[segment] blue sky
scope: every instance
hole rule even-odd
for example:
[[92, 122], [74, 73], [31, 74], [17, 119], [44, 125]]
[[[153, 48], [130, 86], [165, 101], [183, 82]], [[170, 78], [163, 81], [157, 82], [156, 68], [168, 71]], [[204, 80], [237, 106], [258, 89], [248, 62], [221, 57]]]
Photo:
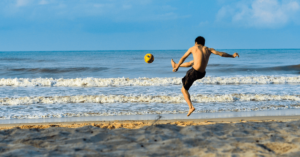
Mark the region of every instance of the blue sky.
[[200, 35], [204, 36], [207, 41], [205, 45], [219, 49], [247, 49], [251, 48], [255, 49], [270, 48], [300, 48], [300, 0], [0, 0], [0, 51], [41, 51], [64, 50], [151, 50], [186, 49], [194, 45], [194, 39]]

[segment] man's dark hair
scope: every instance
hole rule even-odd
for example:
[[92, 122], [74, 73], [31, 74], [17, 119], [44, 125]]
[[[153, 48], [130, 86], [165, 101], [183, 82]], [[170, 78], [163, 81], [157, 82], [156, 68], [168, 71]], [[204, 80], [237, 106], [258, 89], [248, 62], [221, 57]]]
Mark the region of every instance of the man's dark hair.
[[197, 41], [197, 44], [200, 44], [204, 46], [205, 44], [205, 38], [201, 36], [198, 36], [195, 40], [196, 43]]

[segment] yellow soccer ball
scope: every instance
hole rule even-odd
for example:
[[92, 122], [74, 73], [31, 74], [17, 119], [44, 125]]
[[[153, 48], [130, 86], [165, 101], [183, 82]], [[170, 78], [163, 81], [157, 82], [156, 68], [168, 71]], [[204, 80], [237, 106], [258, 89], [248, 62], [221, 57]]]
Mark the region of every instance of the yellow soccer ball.
[[148, 63], [152, 63], [154, 60], [154, 56], [151, 54], [149, 53], [145, 55], [144, 58], [145, 62]]

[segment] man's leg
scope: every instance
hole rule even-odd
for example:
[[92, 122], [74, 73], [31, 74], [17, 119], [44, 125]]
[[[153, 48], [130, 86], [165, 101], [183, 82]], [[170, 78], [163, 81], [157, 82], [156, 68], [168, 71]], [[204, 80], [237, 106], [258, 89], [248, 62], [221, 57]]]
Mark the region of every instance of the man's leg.
[[190, 99], [190, 95], [188, 91], [182, 86], [181, 92], [183, 93], [184, 98], [188, 104], [189, 106], [189, 111], [187, 115], [187, 116], [191, 116], [190, 115], [194, 110], [195, 112], [195, 108], [194, 108]]
[[[181, 67], [191, 67], [193, 65], [194, 61], [192, 60], [192, 61], [183, 63], [179, 66]], [[175, 68], [176, 64], [177, 65], [173, 60], [174, 59], [171, 59], [171, 63], [173, 68]]]

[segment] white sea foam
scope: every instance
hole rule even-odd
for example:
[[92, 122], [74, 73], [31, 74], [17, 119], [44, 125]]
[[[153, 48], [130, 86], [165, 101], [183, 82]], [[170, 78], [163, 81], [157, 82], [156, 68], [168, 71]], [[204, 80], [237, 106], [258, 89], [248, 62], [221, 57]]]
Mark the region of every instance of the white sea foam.
[[[65, 87], [99, 87], [122, 86], [160, 86], [177, 85], [181, 85], [181, 78], [171, 77], [173, 78], [135, 78], [131, 79], [127, 78], [84, 78], [66, 79], [40, 78], [32, 79], [26, 78], [4, 79], [5, 78], [0, 79], [0, 86], [14, 86], [18, 87], [18, 86], [22, 87], [33, 86], [42, 86]], [[266, 76], [250, 76], [246, 77], [206, 77], [202, 79], [195, 82], [195, 84], [277, 84], [296, 83], [300, 83], [300, 76], [296, 77], [288, 77]]]
[[[8, 98], [0, 98], [0, 105], [19, 105], [40, 104], [54, 104], [77, 103], [185, 103], [185, 101], [181, 95], [174, 96], [160, 95], [156, 96], [144, 95], [131, 96], [119, 95], [82, 95], [78, 96], [52, 96], [46, 97], [42, 96], [38, 97], [30, 97]], [[224, 102], [245, 101], [280, 101], [285, 100], [296, 101], [300, 101], [300, 95], [278, 95], [256, 94], [226, 94], [224, 95], [192, 95], [191, 97], [192, 101], [197, 103], [210, 102]]]
[[[134, 115], [160, 114], [171, 114], [188, 113], [187, 104], [180, 104], [176, 105], [172, 104], [157, 104], [153, 104], [148, 108], [138, 108], [134, 107], [135, 105], [122, 104], [124, 108], [120, 108], [118, 104], [113, 104], [109, 105], [103, 104], [88, 104], [84, 105], [72, 104], [67, 104], [59, 108], [49, 105], [43, 105], [38, 107], [28, 108], [24, 108], [17, 110], [18, 106], [8, 106], [11, 110], [7, 112], [1, 112], [0, 119], [23, 119], [46, 118], [51, 118], [74, 117], [104, 116]], [[271, 101], [267, 103], [265, 102], [255, 102], [251, 102], [229, 103], [220, 103], [224, 106], [216, 106], [212, 103], [205, 105], [201, 105], [201, 103], [195, 103], [194, 106], [196, 109], [195, 113], [204, 113], [227, 112], [236, 112], [251, 111], [274, 110], [295, 109], [299, 108], [300, 104], [296, 103], [286, 102], [279, 102]]]

